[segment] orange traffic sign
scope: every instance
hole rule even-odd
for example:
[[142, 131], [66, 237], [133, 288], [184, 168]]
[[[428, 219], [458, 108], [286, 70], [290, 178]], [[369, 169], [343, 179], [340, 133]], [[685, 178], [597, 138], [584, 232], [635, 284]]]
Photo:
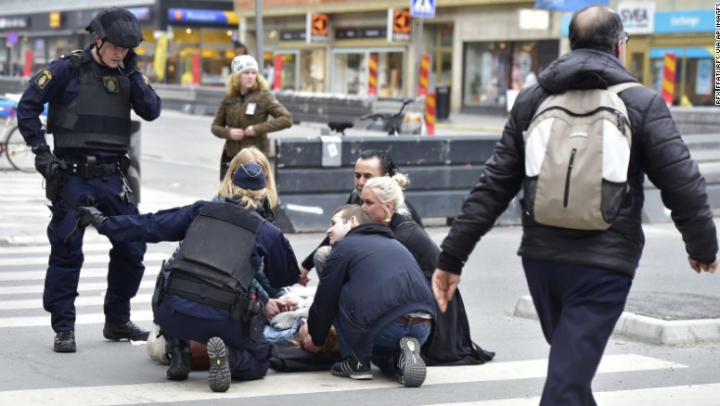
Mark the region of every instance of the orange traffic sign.
[[393, 19], [394, 23], [393, 28], [393, 32], [398, 33], [410, 33], [411, 29], [411, 21], [410, 12], [407, 10], [394, 10], [393, 15]]
[[328, 35], [329, 23], [329, 19], [327, 14], [313, 14], [311, 24], [311, 34], [314, 35], [323, 36]]

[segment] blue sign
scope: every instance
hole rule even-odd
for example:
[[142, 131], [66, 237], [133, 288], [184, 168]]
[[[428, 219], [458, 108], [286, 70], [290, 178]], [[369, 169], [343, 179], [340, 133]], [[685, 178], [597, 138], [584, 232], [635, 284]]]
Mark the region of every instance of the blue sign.
[[686, 48], [652, 48], [650, 51], [650, 59], [661, 59], [665, 57], [665, 53], [675, 53], [679, 60], [683, 56], [688, 59], [706, 59], [704, 58], [712, 59], [714, 55], [711, 49], [700, 47], [690, 47]]
[[535, 7], [537, 9], [542, 9], [560, 11], [572, 11], [572, 12], [580, 10], [591, 5], [608, 6], [609, 4], [609, 0], [536, 0]]
[[238, 23], [238, 18], [233, 12], [217, 10], [189, 9], [170, 8], [168, 11], [168, 19], [172, 22], [186, 22], [197, 23], [229, 25]]
[[411, 17], [428, 18], [432, 18], [435, 16], [436, 0], [411, 0], [410, 11]]
[[126, 9], [136, 17], [138, 21], [146, 21], [150, 20], [150, 8], [148, 7], [137, 7], [133, 8], [128, 8]]
[[654, 33], [694, 33], [713, 32], [715, 23], [715, 12], [711, 9], [706, 10], [676, 11], [655, 12], [654, 29]]
[[[714, 32], [715, 14], [713, 9], [707, 10], [679, 11], [671, 11], [655, 12], [654, 19], [653, 33], [657, 34], [676, 33], [697, 33]], [[561, 35], [567, 37], [569, 34], [569, 25], [573, 15], [569, 13], [562, 16], [561, 23]]]
[[19, 34], [15, 31], [11, 31], [7, 33], [7, 40], [8, 44], [12, 46], [16, 45], [19, 41]]

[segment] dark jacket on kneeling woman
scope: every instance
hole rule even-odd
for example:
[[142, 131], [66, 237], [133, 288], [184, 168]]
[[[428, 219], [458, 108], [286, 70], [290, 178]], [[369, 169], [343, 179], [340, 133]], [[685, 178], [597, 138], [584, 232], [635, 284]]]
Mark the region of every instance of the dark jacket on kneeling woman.
[[[433, 332], [423, 347], [423, 354], [428, 365], [450, 365], [481, 364], [491, 360], [496, 353], [483, 350], [471, 340], [470, 327], [464, 304], [459, 289], [448, 304], [447, 312], [443, 313], [436, 306], [436, 314]], [[430, 283], [438, 261], [439, 249], [422, 227], [415, 223], [412, 218], [396, 213], [392, 216], [389, 226], [395, 235], [396, 239], [408, 249], [418, 263], [426, 278]]]

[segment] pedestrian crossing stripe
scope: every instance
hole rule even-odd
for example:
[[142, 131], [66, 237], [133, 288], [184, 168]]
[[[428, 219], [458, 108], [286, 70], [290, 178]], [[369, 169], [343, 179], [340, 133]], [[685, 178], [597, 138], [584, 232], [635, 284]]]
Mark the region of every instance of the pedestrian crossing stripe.
[[[0, 311], [21, 310], [34, 309], [38, 310], [43, 308], [42, 300], [40, 297], [35, 299], [11, 300], [4, 300], [0, 301]], [[74, 304], [76, 308], [87, 306], [102, 306], [104, 303], [104, 296], [98, 294], [94, 296], [80, 296], [75, 299]], [[135, 308], [136, 305], [141, 304], [148, 304], [151, 302], [152, 294], [148, 293], [149, 294], [137, 294], [131, 301], [131, 308]], [[0, 317], [0, 323], [2, 323], [2, 319]]]
[[[0, 295], [14, 295], [38, 293], [42, 294], [44, 287], [43, 285], [23, 285], [19, 286], [0, 286]], [[78, 292], [82, 293], [90, 291], [103, 290], [107, 290], [107, 282], [95, 283], [84, 283], [82, 279], [78, 287]], [[155, 278], [153, 277], [142, 281], [139, 288], [154, 288]]]
[[[603, 405], [626, 406], [646, 406], [669, 405], [718, 406], [717, 394], [720, 389], [720, 384], [706, 384], [704, 385], [690, 385], [670, 387], [647, 388], [613, 391], [592, 391], [597, 404]], [[435, 406], [537, 406], [540, 401], [540, 397], [518, 399], [505, 399], [470, 402], [435, 404]]]
[[[7, 266], [34, 265], [47, 265], [49, 259], [45, 256], [36, 256], [38, 257], [0, 258], [0, 267]], [[85, 255], [84, 263], [103, 262], [109, 262], [109, 253], [102, 255]], [[162, 260], [168, 258], [169, 253], [146, 253], [144, 256], [144, 261]]]
[[[8, 256], [15, 256], [25, 254], [38, 254], [49, 255], [50, 251], [50, 244], [42, 244], [44, 245], [9, 247], [0, 247], [0, 258]], [[83, 250], [86, 254], [93, 251], [107, 252], [113, 246], [108, 242], [106, 243], [91, 243], [83, 244]]]
[[[50, 313], [42, 316], [8, 317], [0, 318], [0, 328], [42, 327], [47, 329], [50, 323]], [[104, 313], [97, 313], [85, 314], [78, 312], [76, 316], [75, 325], [98, 324], [105, 324], [105, 317]], [[151, 310], [131, 310], [132, 322], [147, 322], [147, 328], [151, 323], [153, 319], [153, 315]], [[0, 404], [5, 404], [1, 400]]]
[[[9, 311], [29, 309], [43, 309], [42, 299], [38, 297], [30, 299], [4, 300], [0, 300], [0, 311]], [[86, 306], [92, 306], [103, 305], [104, 299], [103, 295], [107, 285], [102, 284], [98, 284], [97, 294], [93, 295], [89, 294], [90, 290], [82, 289], [82, 293], [87, 293], [76, 298], [74, 304], [77, 309]], [[130, 301], [134, 305], [150, 303], [152, 294], [148, 293], [147, 294], [139, 293]], [[301, 297], [306, 297], [314, 295], [314, 288], [303, 288], [299, 293], [292, 291], [297, 295]], [[154, 282], [149, 280], [141, 286], [149, 288], [154, 288]], [[0, 317], [0, 326], [4, 322]], [[154, 280], [154, 276], [147, 278]], [[102, 276], [106, 277], [106, 271]]]
[[[192, 372], [187, 382], [166, 382], [158, 369], [158, 380], [163, 379], [162, 383], [154, 383], [84, 387], [32, 389], [0, 392], [0, 404], [36, 405], [55, 404], [59, 401], [66, 401], [71, 405], [103, 406], [141, 404], [153, 404], [251, 398], [271, 396], [313, 394], [365, 390], [376, 390], [402, 388], [395, 380], [373, 369], [373, 380], [359, 381], [331, 376], [329, 372], [281, 373], [272, 373], [263, 379], [249, 382], [233, 382], [227, 393], [212, 393], [207, 386], [207, 371]], [[493, 362], [481, 365], [476, 365], [428, 368], [427, 377], [423, 387], [438, 385], [544, 378], [547, 368], [547, 360], [522, 360], [524, 361]], [[598, 374], [624, 372], [679, 369], [688, 367], [684, 365], [634, 354], [605, 355], [598, 369]], [[537, 405], [537, 399], [528, 398], [472, 403], [479, 405], [503, 406], [532, 404]], [[713, 399], [717, 398], [720, 385], [710, 385], [702, 394], [710, 394], [714, 389]], [[624, 391], [627, 397], [636, 390]], [[624, 403], [607, 402], [607, 404], [619, 405]], [[642, 400], [641, 396], [632, 397]], [[508, 403], [495, 403], [491, 402], [512, 402]], [[676, 391], [674, 398], [678, 398]]]

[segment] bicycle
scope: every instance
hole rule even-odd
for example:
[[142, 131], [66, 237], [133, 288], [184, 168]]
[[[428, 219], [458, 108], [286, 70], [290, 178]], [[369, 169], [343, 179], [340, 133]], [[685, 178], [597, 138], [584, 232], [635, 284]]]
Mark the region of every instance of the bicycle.
[[[0, 155], [5, 154], [11, 166], [17, 170], [28, 173], [34, 173], [36, 170], [34, 164], [35, 156], [32, 151], [31, 147], [27, 145], [18, 128], [15, 109], [12, 109], [6, 119], [3, 129], [3, 136], [0, 145]], [[46, 137], [48, 143], [52, 151], [52, 137]], [[40, 116], [43, 127], [43, 131], [45, 128], [45, 116]]]
[[[416, 99], [402, 99], [400, 110], [396, 113], [373, 113], [361, 116], [357, 119], [360, 121], [372, 120], [365, 129], [369, 130], [386, 132], [388, 136], [411, 135], [426, 135], [426, 125], [422, 113], [411, 113], [405, 112], [405, 107], [410, 104], [419, 101]], [[328, 126], [331, 130], [344, 136], [346, 129], [355, 127], [352, 122], [338, 121], [329, 121]]]

